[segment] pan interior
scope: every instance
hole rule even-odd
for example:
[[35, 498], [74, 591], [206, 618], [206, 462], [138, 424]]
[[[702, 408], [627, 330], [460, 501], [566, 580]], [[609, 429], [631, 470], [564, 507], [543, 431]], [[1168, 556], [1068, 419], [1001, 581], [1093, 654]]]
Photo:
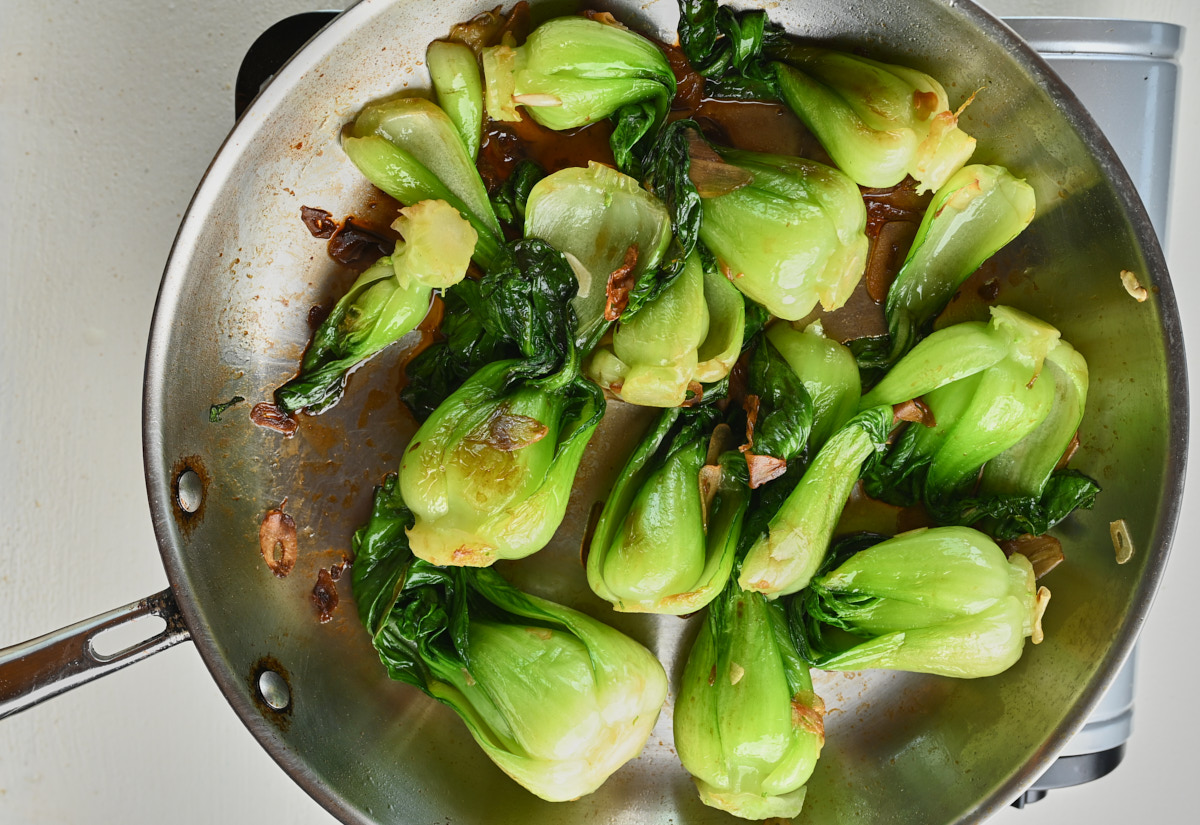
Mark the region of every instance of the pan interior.
[[[373, 195], [337, 145], [341, 127], [370, 99], [427, 88], [424, 45], [492, 3], [364, 2], [343, 15], [280, 74], [242, 119], [207, 175], [184, 222], [162, 286], [147, 367], [146, 440], [150, 493], [164, 560], [202, 654], [235, 709], [281, 764], [330, 810], [346, 821], [537, 823], [570, 821], [716, 823], [734, 819], [702, 805], [672, 749], [670, 701], [644, 752], [596, 793], [574, 803], [542, 803], [509, 780], [483, 756], [453, 713], [409, 687], [389, 681], [356, 617], [347, 576], [337, 585], [342, 599], [330, 622], [320, 624], [310, 595], [318, 573], [350, 556], [350, 535], [368, 513], [372, 487], [394, 468], [416, 425], [398, 399], [404, 345], [391, 348], [355, 374], [343, 402], [319, 418], [306, 418], [292, 439], [250, 423], [248, 409], [293, 374], [310, 334], [308, 308], [331, 302], [353, 277], [332, 262], [299, 220], [301, 205], [369, 218]], [[943, 80], [954, 104], [981, 90], [963, 116], [964, 129], [980, 138], [975, 162], [1000, 162], [1035, 185], [1039, 217], [1004, 261], [1013, 271], [1000, 300], [1054, 322], [1090, 362], [1092, 383], [1077, 465], [1105, 488], [1095, 510], [1078, 515], [1060, 529], [1068, 560], [1043, 581], [1053, 592], [1043, 642], [1003, 676], [971, 682], [882, 672], [818, 675], [817, 688], [828, 705], [827, 743], [799, 821], [852, 823], [967, 822], [1005, 805], [1053, 759], [1127, 653], [1165, 561], [1181, 486], [1185, 396], [1178, 320], [1162, 258], [1122, 171], [1067, 92], [1038, 85], [1041, 69], [1002, 27], [968, 3], [898, 0], [858, 4], [811, 0], [765, 4], [791, 32], [928, 70]], [[567, 517], [549, 548], [502, 571], [530, 591], [576, 606], [640, 639], [661, 657], [675, 686], [696, 621], [617, 615], [589, 592], [577, 552], [586, 518], [632, 447], [645, 413], [615, 403], [588, 453]], [[289, 576], [276, 579], [259, 554], [258, 531], [265, 512], [284, 503], [298, 527], [299, 561]], [[596, 3], [649, 35], [674, 34], [675, 3]], [[189, 467], [204, 481], [204, 502], [193, 515], [176, 506], [172, 480]], [[283, 676], [289, 700], [281, 711], [264, 702], [256, 686], [265, 668]], [[1129, 564], [1116, 565], [1108, 523], [1124, 518], [1136, 549]], [[1139, 304], [1121, 287], [1120, 270], [1132, 270], [1153, 294]], [[210, 407], [237, 396], [248, 400], [210, 421]]]

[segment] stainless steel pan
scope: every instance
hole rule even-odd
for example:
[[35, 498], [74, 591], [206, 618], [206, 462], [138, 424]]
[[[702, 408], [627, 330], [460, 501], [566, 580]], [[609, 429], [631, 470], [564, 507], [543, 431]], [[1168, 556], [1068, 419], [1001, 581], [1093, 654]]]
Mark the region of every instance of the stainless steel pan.
[[[328, 624], [318, 624], [309, 596], [318, 569], [341, 561], [350, 533], [366, 514], [372, 486], [395, 465], [414, 424], [396, 398], [397, 352], [378, 359], [357, 374], [343, 403], [287, 440], [250, 424], [241, 406], [210, 423], [209, 406], [237, 395], [260, 401], [292, 373], [308, 337], [307, 308], [334, 294], [345, 279], [297, 219], [301, 204], [361, 215], [370, 190], [337, 147], [338, 130], [368, 100], [425, 85], [424, 44], [490, 4], [365, 1], [335, 20], [281, 72], [246, 113], [212, 164], [184, 220], [162, 282], [146, 361], [144, 440], [148, 492], [170, 592], [0, 654], [0, 690], [10, 710], [190, 637], [237, 714], [289, 774], [333, 813], [346, 822], [727, 822], [730, 817], [702, 807], [671, 749], [669, 705], [643, 756], [616, 774], [599, 792], [576, 803], [552, 805], [529, 796], [488, 762], [452, 713], [411, 689], [388, 681], [357, 621], [344, 579], [341, 606]], [[1069, 560], [1046, 580], [1055, 594], [1046, 620], [1047, 640], [1001, 678], [959, 681], [885, 673], [821, 677], [817, 686], [829, 706], [828, 745], [812, 782], [802, 822], [975, 822], [1005, 805], [1041, 772], [1084, 719], [1131, 648], [1163, 569], [1178, 513], [1186, 447], [1186, 386], [1179, 320], [1161, 251], [1131, 183], [1100, 133], [1069, 92], [1009, 30], [965, 0], [885, 0], [861, 4], [809, 0], [771, 5], [771, 16], [793, 32], [933, 71], [957, 99], [982, 90], [963, 118], [981, 142], [975, 160], [1005, 163], [1038, 189], [1040, 215], [1008, 258], [1017, 273], [1006, 286], [1002, 300], [1050, 319], [1089, 358], [1093, 382], [1078, 465], [1106, 488], [1096, 508], [1063, 528]], [[588, 458], [567, 519], [550, 549], [503, 570], [530, 590], [579, 606], [643, 639], [676, 675], [691, 626], [677, 619], [617, 616], [590, 595], [576, 557], [581, 524], [623, 457], [619, 435], [634, 412], [614, 409]], [[258, 528], [265, 512], [284, 499], [300, 530], [298, 566], [285, 580], [273, 577], [258, 552]], [[101, 663], [89, 648], [95, 629], [147, 611], [166, 617], [160, 636]], [[650, 34], [674, 32], [675, 2], [596, 3]], [[1124, 518], [1136, 549], [1128, 564], [1116, 565], [1108, 523]], [[1151, 298], [1139, 304], [1121, 287], [1120, 270], [1136, 272]]]

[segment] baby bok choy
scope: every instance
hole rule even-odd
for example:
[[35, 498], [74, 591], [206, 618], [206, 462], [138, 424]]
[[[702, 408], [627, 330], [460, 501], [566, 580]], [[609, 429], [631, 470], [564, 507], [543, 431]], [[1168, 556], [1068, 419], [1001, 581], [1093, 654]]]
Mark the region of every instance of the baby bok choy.
[[403, 497], [415, 518], [408, 534], [414, 554], [438, 565], [486, 566], [501, 558], [523, 558], [543, 548], [563, 518], [579, 460], [605, 409], [602, 391], [579, 375], [579, 355], [573, 344], [574, 312], [569, 302], [578, 288], [575, 276], [563, 255], [540, 240], [520, 240], [505, 247], [480, 283], [479, 299], [487, 327], [523, 356], [491, 363], [479, 369], [437, 407], [416, 432], [404, 453], [399, 474]]
[[385, 256], [361, 274], [316, 331], [302, 362], [300, 374], [275, 391], [275, 404], [288, 414], [302, 409], [314, 414], [327, 410], [341, 398], [350, 371], [414, 329], [428, 313], [434, 289], [443, 289], [461, 281], [467, 270], [477, 233], [458, 211], [444, 201], [426, 200], [403, 209], [392, 227], [402, 235], [392, 256]]
[[[1085, 360], [1047, 323], [1010, 307], [996, 306], [989, 322], [965, 322], [936, 331], [916, 346], [862, 399], [862, 404], [897, 404], [920, 398], [931, 414], [928, 423], [911, 423], [864, 480], [871, 496], [905, 506], [920, 501], [938, 523], [970, 524], [989, 516], [998, 520], [987, 529], [994, 535], [1006, 538], [1025, 533], [1042, 534], [1079, 506], [1090, 507], [1099, 486], [1076, 472], [1053, 470], [1074, 437], [1086, 399], [1087, 377]], [[974, 486], [984, 465], [1008, 453], [991, 474], [993, 481], [977, 493]]]
[[838, 51], [784, 42], [774, 51], [781, 61], [775, 64], [779, 86], [786, 103], [818, 138], [837, 166], [861, 186], [883, 189], [898, 185], [907, 175], [915, 178], [918, 193], [938, 190], [972, 156], [976, 141], [957, 126], [960, 111], [950, 111], [946, 90], [938, 81], [923, 72]]
[[811, 665], [826, 670], [893, 669], [963, 678], [989, 677], [1005, 670], [1020, 658], [1027, 636], [1036, 644], [1042, 640], [1041, 619], [1050, 595], [1045, 587], [1035, 589], [1035, 575], [1028, 558], [1016, 552], [1009, 558], [987, 535], [966, 527], [937, 527], [911, 531], [865, 548], [864, 533], [849, 537], [838, 545], [822, 573], [814, 578], [807, 591], [790, 602], [791, 623], [803, 655]]
[[640, 753], [657, 719], [668, 688], [663, 667], [644, 646], [582, 613], [518, 591], [492, 570], [437, 567], [413, 557], [404, 531], [413, 523], [393, 475], [376, 491], [371, 519], [354, 534], [353, 588], [361, 619], [390, 677], [414, 686], [451, 708], [463, 721], [476, 742], [499, 768], [534, 794], [549, 801], [572, 800], [595, 791], [613, 772]]
[[697, 611], [717, 595], [729, 579], [749, 491], [743, 483], [724, 471], [720, 461], [720, 430], [714, 435], [720, 413], [712, 406], [685, 409], [675, 408], [664, 410], [653, 429], [644, 438], [622, 470], [604, 506], [589, 546], [586, 564], [589, 584], [594, 592], [621, 611], [685, 614]]
[[640, 155], [666, 117], [675, 89], [675, 77], [661, 50], [652, 42], [607, 18], [568, 17], [551, 19], [536, 27], [522, 46], [499, 45], [483, 49], [481, 56], [485, 80], [485, 98], [488, 115], [495, 121], [520, 121], [519, 106], [540, 125], [558, 131], [573, 129], [613, 116], [614, 128], [610, 143], [618, 168], [624, 172], [636, 172]]
[[865, 206], [857, 186], [844, 173], [811, 160], [708, 146], [702, 141], [693, 143], [690, 172], [703, 206], [698, 238], [715, 254], [721, 268], [739, 290], [781, 319], [796, 320], [807, 315], [819, 302], [827, 311], [842, 307], [863, 274], [868, 246]]
[[744, 299], [727, 279], [713, 268], [703, 267], [699, 253], [691, 254], [678, 276], [658, 295], [646, 303], [632, 318], [621, 317], [609, 340], [602, 341], [584, 367], [588, 376], [615, 396], [632, 404], [657, 407], [673, 407], [698, 398], [703, 392], [702, 385], [718, 382], [728, 375], [741, 352], [746, 321]]
[[483, 182], [455, 124], [438, 105], [422, 98], [407, 97], [370, 104], [362, 110], [342, 141], [343, 150], [369, 181], [378, 188], [406, 206], [430, 198], [446, 201], [461, 213], [478, 233], [472, 257], [482, 267], [488, 267], [498, 253], [503, 236]]
[[674, 740], [681, 762], [693, 778], [703, 803], [746, 819], [791, 818], [801, 813], [808, 781], [824, 743], [824, 703], [814, 692], [809, 670], [790, 635], [783, 603], [741, 590], [732, 582], [709, 606], [706, 617], [687, 659], [674, 711]]
[[772, 599], [796, 592], [806, 587], [825, 559], [835, 527], [852, 489], [864, 468], [886, 445], [893, 422], [893, 409], [889, 406], [872, 406], [855, 415], [825, 442], [787, 497], [773, 514], [759, 536], [747, 535], [752, 542], [743, 560], [738, 582], [743, 589], [761, 593]]
[[815, 329], [799, 331], [787, 324], [777, 323], [766, 329], [766, 338], [800, 379], [813, 404], [813, 420], [810, 441], [812, 447], [818, 449], [857, 412], [861, 383], [857, 360], [847, 347], [826, 337]]
[[1033, 219], [1035, 212], [1034, 189], [1002, 167], [972, 164], [960, 169], [936, 193], [926, 211], [905, 261], [888, 291], [885, 307], [892, 344], [888, 364], [893, 363], [910, 350], [920, 338], [928, 333], [936, 315], [945, 307], [961, 284], [986, 261], [1023, 231]]
[[604, 165], [592, 162], [585, 168], [569, 167], [544, 177], [532, 186], [525, 204], [525, 237], [539, 238], [565, 254], [579, 280], [579, 290], [571, 302], [577, 318], [576, 345], [583, 353], [589, 351], [609, 324], [626, 313], [635, 314], [643, 303], [648, 281], [656, 279], [657, 267], [671, 241], [670, 217], [665, 207], [630, 177]]

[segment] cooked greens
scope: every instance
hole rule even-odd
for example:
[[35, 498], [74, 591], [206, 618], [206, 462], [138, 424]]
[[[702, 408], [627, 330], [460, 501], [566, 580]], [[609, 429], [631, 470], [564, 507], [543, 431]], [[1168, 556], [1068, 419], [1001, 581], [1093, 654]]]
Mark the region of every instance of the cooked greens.
[[609, 324], [625, 313], [636, 314], [641, 305], [629, 303], [629, 294], [637, 290], [639, 282], [654, 279], [658, 265], [671, 239], [669, 216], [665, 207], [632, 178], [593, 161], [585, 168], [568, 168], [541, 179], [530, 190], [525, 208], [525, 236], [543, 240], [567, 255], [579, 281], [579, 290], [571, 302], [577, 317], [576, 344], [586, 352]]
[[960, 285], [984, 262], [1024, 230], [1034, 217], [1035, 197], [1032, 187], [999, 166], [969, 165], [960, 170], [937, 191], [927, 210], [905, 261], [888, 291], [886, 310], [892, 345], [888, 363], [893, 363], [910, 350], [919, 338], [927, 334], [934, 318], [944, 308]]
[[348, 375], [356, 367], [415, 328], [427, 314], [434, 289], [448, 287], [461, 280], [466, 272], [477, 233], [455, 209], [443, 201], [423, 201], [403, 209], [393, 226], [402, 236], [392, 256], [381, 258], [355, 281], [316, 331], [302, 362], [300, 374], [275, 391], [275, 404], [287, 413], [303, 409], [315, 415], [329, 408], [341, 398]]
[[703, 803], [747, 819], [798, 816], [803, 805], [808, 781], [824, 743], [824, 703], [814, 691], [811, 676], [791, 637], [783, 604], [729, 585], [710, 606], [686, 661], [673, 721], [675, 744], [682, 764], [692, 776]]
[[790, 321], [805, 317], [819, 302], [826, 311], [842, 307], [864, 272], [868, 241], [865, 231], [866, 211], [859, 190], [849, 178], [835, 169], [810, 160], [714, 147], [721, 162], [744, 176], [741, 182], [716, 187], [708, 197], [701, 191], [703, 216], [698, 237], [710, 248], [736, 287], [776, 316]]
[[343, 150], [371, 183], [403, 204], [411, 205], [425, 199], [441, 199], [455, 207], [479, 233], [472, 256], [481, 266], [488, 267], [499, 250], [502, 234], [482, 180], [455, 124], [438, 106], [422, 98], [406, 97], [369, 105], [363, 109], [342, 141]]
[[805, 595], [791, 603], [793, 625], [801, 652], [811, 665], [827, 670], [893, 669], [975, 679], [1004, 671], [1020, 658], [1026, 636], [1041, 641], [1040, 620], [1050, 591], [1035, 588], [1034, 572], [1027, 558], [1019, 553], [1008, 558], [986, 535], [963, 526], [913, 530], [864, 549], [857, 538], [843, 544], [831, 558], [831, 566], [815, 578]]
[[539, 240], [521, 240], [506, 247], [480, 284], [479, 296], [487, 314], [484, 324], [500, 340], [516, 348], [523, 357], [493, 362], [481, 368], [431, 412], [406, 448], [400, 467], [401, 492], [416, 521], [409, 532], [413, 552], [422, 559], [444, 565], [487, 566], [502, 558], [525, 558], [545, 546], [561, 522], [582, 453], [604, 412], [604, 402], [599, 389], [579, 376], [579, 357], [571, 335], [576, 320], [570, 301], [577, 289], [575, 276], [563, 255]]
[[946, 91], [937, 80], [917, 70], [825, 48], [786, 43], [777, 51], [782, 60], [774, 65], [784, 100], [820, 141], [835, 163], [859, 185], [877, 188], [896, 186], [908, 175], [916, 179], [918, 192], [938, 190], [972, 156], [976, 141], [958, 127], [958, 112], [950, 110]]
[[354, 535], [353, 587], [360, 617], [391, 677], [416, 687], [455, 711], [488, 757], [508, 775], [535, 794], [550, 801], [572, 800], [594, 791], [620, 766], [639, 754], [654, 725], [667, 692], [665, 671], [646, 647], [580, 612], [518, 591], [492, 570], [434, 566], [413, 556], [405, 532], [413, 523], [393, 474], [376, 490], [371, 517]]
[[721, 464], [706, 464], [714, 429], [720, 417], [716, 408], [705, 406], [686, 410], [677, 407], [663, 411], [653, 429], [643, 439], [622, 470], [600, 516], [588, 550], [586, 565], [589, 584], [595, 593], [621, 611], [688, 614], [700, 609], [722, 590], [732, 571], [742, 518], [749, 495], [745, 485], [725, 472]]
[[520, 120], [518, 107], [543, 126], [560, 132], [614, 116], [616, 123], [610, 143], [620, 171], [635, 173], [647, 142], [665, 118], [675, 89], [675, 78], [662, 52], [650, 41], [620, 25], [582, 17], [560, 17], [539, 25], [521, 46], [498, 45], [484, 49], [481, 56], [485, 77], [485, 97], [488, 115], [497, 122]]
[[[593, 514], [582, 548], [587, 585], [616, 611], [704, 616], [682, 672], [674, 714], [675, 746], [704, 803], [747, 819], [797, 816], [824, 740], [824, 707], [808, 669], [891, 668], [967, 678], [998, 674], [1020, 658], [1027, 636], [1038, 642], [1048, 594], [1020, 551], [1007, 558], [995, 541], [1044, 533], [1097, 495], [1096, 482], [1066, 467], [1087, 404], [1088, 364], [1051, 324], [1007, 306], [991, 306], [991, 321], [947, 325], [937, 318], [968, 277], [1032, 221], [1033, 190], [1006, 168], [966, 164], [974, 149], [940, 83], [923, 72], [788, 39], [763, 10], [735, 11], [712, 0], [680, 0], [679, 49], [654, 43], [603, 12], [549, 19], [528, 31], [528, 8], [486, 13], [428, 48], [435, 100], [401, 97], [364, 107], [343, 139], [344, 151], [369, 180], [403, 204], [397, 248], [363, 274], [315, 336], [298, 379], [278, 391], [279, 407], [321, 411], [340, 396], [347, 372], [419, 322], [434, 299], [445, 312], [435, 340], [406, 364], [402, 398], [421, 424], [375, 497], [371, 519], [355, 533], [354, 591], [362, 621], [388, 673], [452, 707], [493, 762], [533, 793], [552, 802], [589, 794], [644, 746], [667, 692], [666, 674], [649, 650], [591, 617], [518, 591], [489, 566], [539, 552], [564, 522], [578, 469], [611, 399], [658, 410]], [[699, 74], [708, 98], [784, 101], [819, 139], [834, 163], [743, 149], [703, 107], [668, 123], [669, 108], [695, 109]], [[860, 286], [870, 248], [863, 186], [935, 192], [906, 255]], [[565, 134], [601, 120], [616, 165], [540, 151], [525, 134], [543, 127]], [[855, 489], [932, 526], [890, 537], [848, 533], [856, 515], [845, 511]], [[873, 309], [876, 326], [865, 341], [823, 332]], [[872, 222], [893, 206], [874, 192]], [[676, 99], [676, 73], [692, 87]], [[920, 201], [903, 218], [915, 227]]]
[[771, 599], [797, 592], [807, 586], [825, 558], [837, 520], [866, 462], [884, 448], [892, 423], [891, 406], [872, 406], [853, 417], [824, 444], [786, 499], [770, 519], [764, 534], [758, 537], [745, 556], [738, 582], [743, 589], [765, 594]]

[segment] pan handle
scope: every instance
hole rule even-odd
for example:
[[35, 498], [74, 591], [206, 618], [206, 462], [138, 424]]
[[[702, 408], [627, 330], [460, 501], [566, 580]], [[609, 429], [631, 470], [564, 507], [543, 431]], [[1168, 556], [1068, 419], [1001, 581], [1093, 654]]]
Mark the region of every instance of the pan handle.
[[[181, 615], [173, 592], [168, 589], [157, 594], [26, 642], [0, 649], [0, 719], [25, 709], [70, 689], [129, 665], [191, 637]], [[149, 614], [165, 620], [165, 627], [155, 635], [110, 654], [98, 652], [93, 642], [99, 635], [111, 629], [126, 626]]]

